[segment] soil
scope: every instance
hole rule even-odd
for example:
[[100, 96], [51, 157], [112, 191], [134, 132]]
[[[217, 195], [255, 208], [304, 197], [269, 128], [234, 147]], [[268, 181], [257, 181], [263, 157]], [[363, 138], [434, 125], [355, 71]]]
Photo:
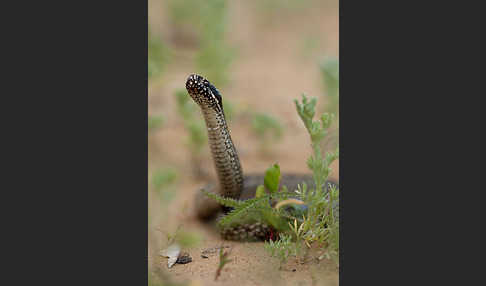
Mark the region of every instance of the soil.
[[[294, 100], [304, 93], [318, 98], [318, 109], [325, 104], [324, 90], [317, 63], [323, 55], [338, 56], [338, 1], [333, 1], [312, 2], [312, 8], [270, 17], [256, 11], [256, 1], [229, 1], [228, 34], [230, 43], [238, 48], [238, 54], [228, 72], [230, 81], [227, 85], [218, 87], [224, 99], [229, 100], [236, 109], [235, 116], [229, 124], [232, 138], [238, 150], [244, 173], [260, 173], [277, 161], [283, 173], [309, 173], [306, 162], [311, 150], [308, 135], [295, 110]], [[170, 64], [160, 78], [149, 80], [149, 115], [162, 115], [166, 118], [163, 127], [149, 133], [149, 180], [154, 170], [166, 167], [174, 168], [178, 174], [176, 184], [166, 191], [175, 191], [175, 197], [169, 202], [161, 202], [158, 196], [149, 188], [149, 236], [148, 255], [149, 267], [165, 271], [174, 282], [186, 281], [192, 285], [338, 285], [338, 269], [333, 261], [325, 259], [319, 261], [312, 259], [302, 264], [291, 258], [283, 270], [279, 270], [279, 262], [263, 249], [263, 243], [247, 243], [223, 241], [213, 229], [194, 218], [194, 192], [216, 178], [208, 146], [202, 154], [202, 167], [208, 175], [207, 179], [193, 176], [190, 153], [186, 145], [187, 135], [182, 120], [175, 112], [176, 104], [173, 94], [176, 89], [184, 88], [187, 76], [194, 72], [193, 50], [189, 47], [180, 48], [172, 42], [169, 22], [166, 16], [165, 1], [149, 0], [149, 21], [153, 31], [162, 35], [171, 48], [177, 49]], [[182, 249], [192, 257], [192, 262], [185, 264], [175, 264], [171, 269], [167, 269], [167, 259], [158, 255], [159, 251], [167, 246], [167, 234], [173, 234], [179, 226], [181, 230], [197, 234], [199, 241], [198, 245]], [[263, 150], [260, 142], [251, 130], [251, 121], [246, 110], [265, 112], [277, 118], [285, 128], [283, 138]], [[219, 262], [218, 253], [208, 254], [206, 259], [201, 257], [202, 250], [223, 246], [230, 246], [232, 261], [225, 266], [218, 280], [213, 280]], [[316, 43], [315, 48], [306, 48], [304, 43], [311, 35]], [[339, 178], [338, 161], [333, 166], [332, 178]]]

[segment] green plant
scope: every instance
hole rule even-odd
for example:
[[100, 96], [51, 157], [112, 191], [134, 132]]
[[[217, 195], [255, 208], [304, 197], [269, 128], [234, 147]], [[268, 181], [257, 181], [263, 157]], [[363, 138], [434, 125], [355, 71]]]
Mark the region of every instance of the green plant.
[[334, 161], [339, 158], [339, 148], [334, 152], [328, 152], [323, 158], [320, 143], [327, 134], [327, 130], [332, 123], [335, 116], [325, 113], [320, 117], [320, 121], [313, 121], [315, 111], [316, 99], [314, 98], [309, 101], [305, 95], [303, 95], [302, 103], [295, 101], [297, 110], [310, 136], [313, 153], [307, 162], [308, 167], [312, 170], [316, 188], [309, 190], [305, 184], [297, 191], [298, 195], [308, 205], [308, 210], [302, 222], [302, 231], [304, 240], [308, 244], [315, 242], [322, 244], [326, 243], [332, 253], [338, 254], [339, 248], [339, 215], [337, 207], [339, 204], [339, 191], [336, 187], [324, 185], [331, 171], [330, 165]]
[[230, 251], [225, 251], [223, 250], [224, 248], [222, 245], [219, 250], [219, 262], [218, 267], [215, 274], [215, 281], [217, 280], [220, 275], [223, 268], [226, 264], [232, 261], [233, 260], [228, 258], [231, 253], [231, 249]]
[[[339, 252], [339, 190], [334, 186], [325, 184], [331, 171], [330, 165], [339, 157], [339, 150], [327, 153], [323, 157], [320, 143], [328, 134], [327, 130], [332, 123], [334, 116], [326, 113], [321, 116], [319, 121], [314, 121], [315, 111], [317, 100], [313, 98], [309, 100], [306, 96], [302, 94], [302, 102], [295, 100], [296, 109], [308, 132], [313, 152], [307, 161], [307, 165], [313, 174], [315, 188], [309, 189], [305, 182], [294, 192], [289, 192], [285, 186], [280, 187], [280, 166], [275, 164], [265, 171], [264, 185], [257, 187], [255, 198], [242, 201], [222, 197], [216, 194], [204, 191], [207, 196], [215, 200], [222, 205], [233, 208], [229, 213], [218, 221], [219, 227], [224, 228], [243, 223], [262, 222], [272, 226], [281, 235], [277, 241], [266, 242], [265, 248], [270, 251], [272, 256], [279, 257], [281, 264], [287, 262], [287, 257], [291, 255], [301, 257], [305, 243], [309, 248], [315, 241], [321, 249], [327, 249], [327, 255], [337, 257]], [[288, 205], [306, 205], [307, 211], [287, 212], [281, 206]], [[279, 201], [273, 208], [268, 202], [272, 201]]]
[[327, 134], [327, 129], [330, 127], [335, 115], [326, 113], [322, 114], [319, 121], [312, 121], [315, 114], [315, 107], [317, 102], [316, 98], [313, 98], [309, 101], [304, 93], [302, 96], [302, 103], [300, 103], [296, 100], [294, 101], [296, 106], [297, 111], [307, 130], [310, 136], [312, 149], [313, 149], [313, 155], [308, 159], [307, 164], [312, 171], [316, 185], [316, 190], [315, 195], [322, 195], [324, 184], [331, 170], [329, 166], [335, 160], [339, 157], [339, 152], [329, 153], [323, 159], [320, 143]]
[[302, 230], [303, 223], [299, 226], [296, 219], [294, 219], [294, 223], [289, 222], [290, 230], [289, 234], [280, 233], [279, 237], [276, 241], [270, 240], [264, 244], [264, 248], [269, 252], [272, 257], [278, 258], [280, 262], [279, 269], [282, 269], [282, 267], [287, 261], [289, 256], [295, 256], [299, 258], [302, 256], [303, 244], [302, 246], [303, 236], [303, 228]]
[[[266, 171], [264, 182], [264, 186], [257, 187], [257, 196], [253, 198], [244, 201], [227, 198], [221, 196], [204, 190], [203, 191], [207, 196], [215, 200], [222, 205], [233, 208], [229, 213], [218, 220], [218, 226], [222, 229], [236, 225], [243, 224], [249, 224], [259, 222], [269, 225], [274, 229], [280, 232], [283, 232], [289, 229], [287, 222], [288, 217], [283, 213], [282, 209], [276, 208], [272, 208], [269, 202], [275, 200], [287, 200], [292, 194], [285, 188], [279, 191], [280, 171], [278, 164], [275, 164]], [[267, 189], [266, 193], [263, 189]]]
[[304, 234], [303, 230], [304, 222], [303, 222], [299, 225], [297, 221], [297, 219], [294, 219], [293, 225], [291, 222], [289, 222], [290, 228], [295, 242], [294, 245], [295, 252], [294, 250], [295, 255], [299, 258], [301, 256], [303, 244], [302, 243], [304, 240]]
[[339, 149], [331, 153], [327, 153], [323, 157], [320, 145], [322, 140], [327, 136], [327, 131], [332, 123], [334, 116], [326, 113], [321, 116], [319, 121], [314, 121], [315, 111], [317, 100], [313, 97], [310, 101], [304, 94], [301, 102], [295, 100], [296, 109], [308, 132], [311, 140], [311, 144], [313, 152], [307, 161], [308, 168], [312, 171], [315, 185], [315, 189], [309, 189], [305, 183], [300, 186], [297, 191], [298, 198], [306, 204], [307, 208], [307, 212], [302, 215], [302, 219], [295, 218], [293, 224], [289, 223], [290, 227], [290, 231], [294, 238], [291, 242], [288, 237], [280, 237], [279, 241], [275, 242], [266, 242], [266, 249], [271, 251], [272, 255], [279, 251], [277, 255], [282, 263], [286, 261], [286, 256], [292, 255], [299, 256], [303, 248], [303, 242], [310, 248], [312, 243], [317, 242], [320, 249], [327, 249], [327, 256], [335, 258], [339, 256], [339, 191], [336, 187], [331, 185], [327, 186], [325, 184], [331, 171], [330, 164], [339, 157]]
[[274, 241], [270, 240], [264, 244], [264, 249], [268, 251], [272, 257], [278, 258], [280, 262], [279, 269], [282, 269], [282, 267], [287, 261], [289, 256], [296, 255], [295, 248], [296, 247], [292, 247], [294, 243], [292, 241], [292, 236], [280, 233], [278, 240]]

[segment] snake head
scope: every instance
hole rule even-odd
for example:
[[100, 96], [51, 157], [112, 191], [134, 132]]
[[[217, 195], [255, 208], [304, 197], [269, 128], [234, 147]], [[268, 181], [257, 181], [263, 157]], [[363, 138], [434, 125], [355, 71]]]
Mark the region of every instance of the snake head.
[[217, 89], [208, 80], [201, 76], [196, 74], [191, 74], [188, 78], [186, 82], [186, 88], [189, 94], [194, 101], [202, 108], [211, 108], [217, 111], [223, 111], [222, 103], [222, 99], [221, 95]]

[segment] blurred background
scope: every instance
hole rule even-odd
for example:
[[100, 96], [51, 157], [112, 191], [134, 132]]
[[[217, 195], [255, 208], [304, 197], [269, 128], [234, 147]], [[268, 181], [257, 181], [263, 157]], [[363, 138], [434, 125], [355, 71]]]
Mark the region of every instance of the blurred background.
[[[207, 140], [205, 125], [199, 109], [185, 91], [185, 81], [189, 74], [197, 73], [205, 77], [220, 90], [232, 138], [237, 148], [244, 172], [264, 172], [271, 164], [278, 162], [283, 173], [308, 173], [306, 161], [311, 153], [310, 141], [303, 124], [297, 114], [293, 100], [300, 99], [302, 93], [318, 99], [318, 115], [323, 112], [338, 112], [339, 96], [338, 83], [339, 17], [337, 0], [149, 0], [149, 50], [148, 61], [149, 83], [148, 111], [149, 117], [149, 214], [149, 284], [154, 285], [210, 285], [214, 284], [265, 285], [278, 282], [284, 285], [312, 285], [316, 275], [324, 275], [331, 286], [337, 283], [337, 272], [329, 267], [329, 272], [304, 267], [291, 274], [271, 268], [272, 260], [264, 251], [261, 243], [235, 243], [222, 241], [217, 235], [193, 217], [193, 202], [195, 191], [216, 178]], [[228, 265], [227, 273], [223, 273], [217, 283], [213, 281], [217, 260], [200, 260], [200, 250], [223, 244], [233, 246], [237, 261]], [[193, 262], [167, 269], [167, 260], [158, 254], [176, 237], [193, 258]], [[338, 119], [324, 145], [324, 150], [334, 150], [338, 142]], [[338, 178], [338, 160], [333, 166], [332, 178]]]

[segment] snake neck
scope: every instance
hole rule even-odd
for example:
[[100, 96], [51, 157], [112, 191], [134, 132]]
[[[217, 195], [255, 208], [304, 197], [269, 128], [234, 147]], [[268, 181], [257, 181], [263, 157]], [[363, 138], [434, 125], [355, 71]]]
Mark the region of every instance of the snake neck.
[[202, 108], [202, 112], [204, 117], [208, 132], [209, 143], [219, 182], [219, 192], [221, 196], [237, 199], [239, 198], [243, 189], [243, 173], [239, 158], [230, 135], [222, 108], [219, 111], [212, 108]]

